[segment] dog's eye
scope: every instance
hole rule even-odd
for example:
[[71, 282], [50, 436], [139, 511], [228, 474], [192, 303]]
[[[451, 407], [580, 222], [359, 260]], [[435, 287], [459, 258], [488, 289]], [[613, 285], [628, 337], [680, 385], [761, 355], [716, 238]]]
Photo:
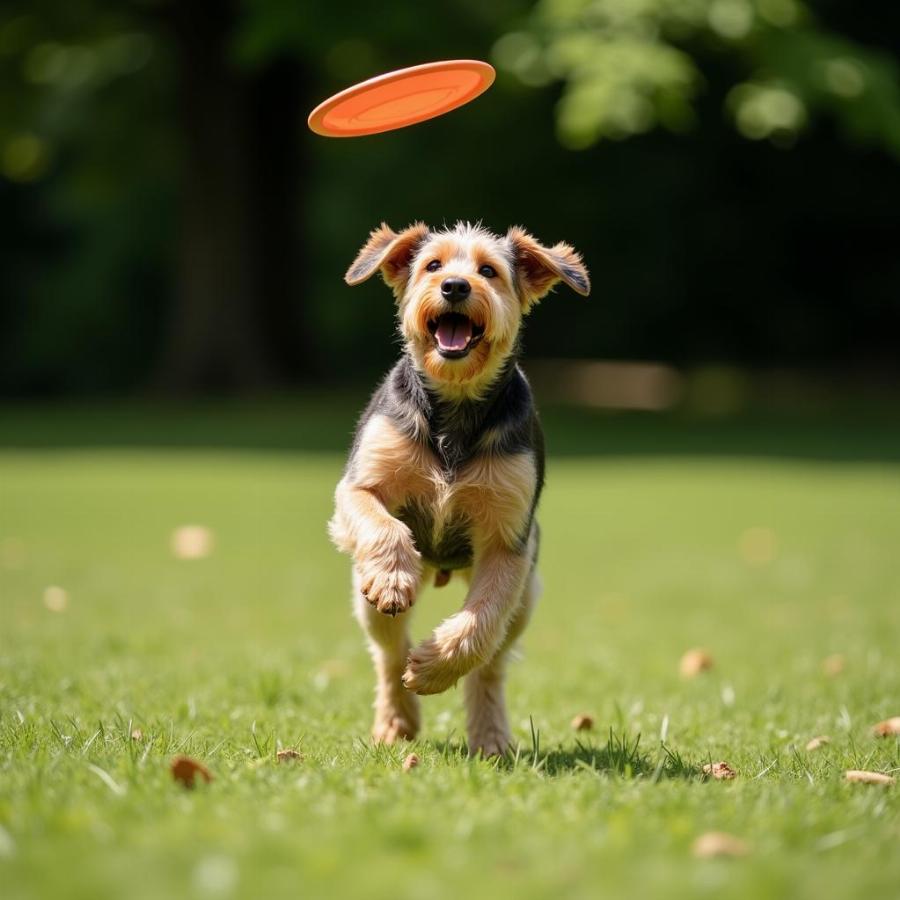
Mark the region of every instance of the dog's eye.
[[491, 265], [485, 264], [480, 267], [478, 271], [480, 275], [486, 278], [492, 278], [496, 277], [497, 273], [495, 269]]
[[434, 272], [440, 269], [442, 265], [440, 260], [436, 259], [428, 263], [425, 269], [430, 272]]

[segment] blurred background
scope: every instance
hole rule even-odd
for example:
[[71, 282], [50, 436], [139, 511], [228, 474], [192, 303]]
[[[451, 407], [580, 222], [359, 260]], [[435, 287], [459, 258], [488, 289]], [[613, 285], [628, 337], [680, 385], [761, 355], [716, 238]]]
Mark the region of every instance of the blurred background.
[[[900, 321], [900, 67], [900, 7], [882, 3], [782, 0], [433, 0], [428, 4], [254, 0], [4, 0], [0, 15], [0, 391], [6, 398], [263, 394], [313, 386], [369, 385], [396, 355], [390, 295], [377, 281], [351, 291], [341, 276], [371, 227], [385, 219], [396, 228], [418, 218], [433, 224], [477, 218], [496, 231], [521, 222], [544, 241], [568, 240], [582, 251], [593, 274], [594, 295], [586, 302], [563, 290], [543, 303], [526, 335], [526, 352], [549, 395], [597, 406], [663, 408], [691, 402], [724, 412], [754, 397], [827, 398], [847, 390], [894, 394]], [[490, 59], [499, 71], [494, 88], [469, 107], [417, 127], [361, 140], [328, 140], [309, 133], [304, 118], [318, 101], [353, 82], [393, 68], [452, 56]]]

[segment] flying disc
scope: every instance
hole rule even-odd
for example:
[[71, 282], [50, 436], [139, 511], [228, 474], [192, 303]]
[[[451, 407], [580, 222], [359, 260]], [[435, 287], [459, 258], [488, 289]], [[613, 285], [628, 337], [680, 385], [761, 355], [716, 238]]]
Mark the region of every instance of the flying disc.
[[495, 70], [487, 63], [475, 60], [447, 60], [410, 67], [380, 75], [343, 90], [318, 105], [309, 116], [308, 125], [315, 133], [330, 137], [353, 137], [374, 134], [401, 128], [445, 114], [473, 100], [489, 88], [495, 79]]

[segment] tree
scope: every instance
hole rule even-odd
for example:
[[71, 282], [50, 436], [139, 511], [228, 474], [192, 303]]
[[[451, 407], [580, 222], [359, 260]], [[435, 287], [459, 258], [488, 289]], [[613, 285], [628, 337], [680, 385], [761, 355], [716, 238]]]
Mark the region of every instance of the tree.
[[240, 20], [233, 2], [202, 2], [179, 0], [161, 9], [159, 14], [174, 38], [179, 86], [179, 122], [184, 142], [181, 195], [183, 204], [178, 292], [159, 376], [166, 387], [178, 390], [205, 388], [263, 387], [293, 379], [305, 371], [306, 352], [301, 304], [295, 302], [297, 274], [302, 271], [302, 236], [299, 226], [300, 180], [303, 174], [298, 113], [304, 105], [301, 63], [284, 54], [259, 65], [241, 67], [233, 57], [231, 43]]
[[494, 50], [498, 63], [529, 84], [565, 83], [557, 117], [558, 135], [566, 145], [580, 149], [606, 139], [622, 139], [661, 126], [677, 133], [690, 129], [695, 121], [694, 101], [704, 82], [701, 58], [727, 57], [740, 76], [725, 98], [727, 113], [743, 136], [789, 147], [814, 115], [832, 116], [851, 140], [879, 145], [900, 158], [900, 70], [894, 58], [820, 26], [809, 8], [799, 0], [539, 0], [526, 29], [507, 33]]
[[[0, 172], [10, 193], [47, 183], [40, 199], [56, 206], [51, 216], [61, 244], [75, 242], [68, 265], [58, 265], [59, 281], [43, 280], [44, 295], [29, 294], [20, 329], [37, 335], [36, 345], [10, 347], [7, 379], [52, 390], [64, 371], [94, 371], [83, 387], [141, 379], [140, 359], [147, 353], [158, 353], [157, 384], [178, 391], [269, 386], [308, 376], [315, 363], [307, 317], [302, 228], [307, 167], [301, 135], [307, 110], [323, 95], [323, 83], [336, 88], [418, 53], [419, 20], [397, 6], [375, 12], [369, 3], [308, 3], [284, 0], [130, 0], [116, 5], [97, 0], [10, 0], [0, 17], [0, 70], [6, 81], [0, 92]], [[118, 323], [105, 362], [114, 373], [105, 378], [93, 360], [85, 366], [77, 337], [95, 312], [100, 326], [101, 307], [126, 291], [148, 294], [129, 308], [153, 311]], [[164, 261], [177, 233], [176, 276], [167, 285], [149, 284], [145, 271], [128, 268], [145, 253]], [[441, 3], [445, 24], [460, 14], [478, 19], [475, 2]], [[154, 202], [170, 207], [136, 229], [135, 215]], [[136, 204], [134, 196], [160, 176], [162, 191]], [[466, 31], [458, 22], [455, 30], [441, 29], [443, 45], [450, 46]], [[360, 38], [370, 27], [380, 38], [381, 54]], [[16, 275], [7, 273], [9, 294], [22, 290]], [[129, 236], [138, 246], [112, 248]], [[77, 203], [59, 199], [79, 190]], [[167, 300], [153, 295], [153, 287], [171, 295]], [[33, 285], [34, 279], [24, 272], [20, 282]]]
[[[345, 306], [339, 275], [368, 228], [385, 216], [397, 225], [416, 218], [483, 217], [490, 223], [541, 222], [548, 236], [569, 237], [597, 259], [610, 260], [606, 286], [623, 304], [590, 307], [575, 335], [562, 309], [549, 308], [529, 346], [552, 353], [564, 335], [573, 354], [663, 354], [675, 346], [690, 360], [718, 348], [746, 359], [777, 358], [802, 338], [808, 356], [847, 344], [847, 314], [838, 293], [854, 290], [863, 343], [881, 347], [889, 333], [884, 285], [895, 283], [892, 224], [897, 201], [884, 154], [840, 151], [820, 123], [835, 122], [853, 140], [899, 153], [896, 65], [849, 0], [828, 0], [828, 27], [796, 0], [539, 0], [432, 0], [423, 18], [421, 4], [255, 0], [7, 0], [0, 14], [0, 389], [7, 393], [111, 390], [156, 383], [177, 391], [264, 386], [384, 365], [394, 348], [371, 335], [389, 333], [391, 308], [362, 289]], [[304, 117], [317, 100], [380, 71], [442, 57], [491, 55], [503, 71], [489, 95], [451, 117], [359, 142], [330, 142], [306, 133]], [[794, 270], [779, 283], [780, 298], [756, 283], [752, 303], [768, 302], [779, 316], [757, 317], [724, 340], [707, 283], [727, 283], [732, 271], [706, 251], [717, 239], [725, 250], [753, 250], [762, 272], [783, 260], [776, 236], [805, 235], [813, 249], [789, 254]], [[715, 122], [718, 103], [744, 136], [785, 147], [812, 135], [802, 158], [751, 147]], [[818, 247], [847, 245], [842, 228], [865, 234], [866, 258], [818, 260]], [[819, 293], [834, 296], [830, 316], [804, 292], [817, 271]], [[741, 241], [729, 245], [722, 224], [740, 210]], [[753, 286], [742, 276], [730, 302], [742, 309]], [[692, 139], [672, 141], [661, 133], [696, 127]], [[556, 97], [559, 145], [547, 126]], [[683, 227], [687, 206], [696, 220], [693, 234]]]

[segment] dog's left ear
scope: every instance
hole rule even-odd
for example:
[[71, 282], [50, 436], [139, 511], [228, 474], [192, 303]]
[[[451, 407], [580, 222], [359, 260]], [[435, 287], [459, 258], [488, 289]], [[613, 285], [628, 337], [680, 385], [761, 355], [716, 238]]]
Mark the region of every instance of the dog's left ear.
[[512, 250], [517, 283], [519, 287], [525, 313], [561, 281], [583, 297], [590, 294], [590, 277], [580, 255], [568, 244], [561, 242], [548, 249], [522, 228], [514, 227], [509, 230], [507, 237]]
[[352, 286], [362, 283], [380, 269], [385, 281], [398, 296], [405, 286], [409, 276], [410, 263], [419, 247], [428, 237], [429, 231], [425, 224], [417, 222], [397, 234], [385, 223], [372, 231], [367, 242], [361, 249], [358, 255], [345, 274], [345, 282]]

